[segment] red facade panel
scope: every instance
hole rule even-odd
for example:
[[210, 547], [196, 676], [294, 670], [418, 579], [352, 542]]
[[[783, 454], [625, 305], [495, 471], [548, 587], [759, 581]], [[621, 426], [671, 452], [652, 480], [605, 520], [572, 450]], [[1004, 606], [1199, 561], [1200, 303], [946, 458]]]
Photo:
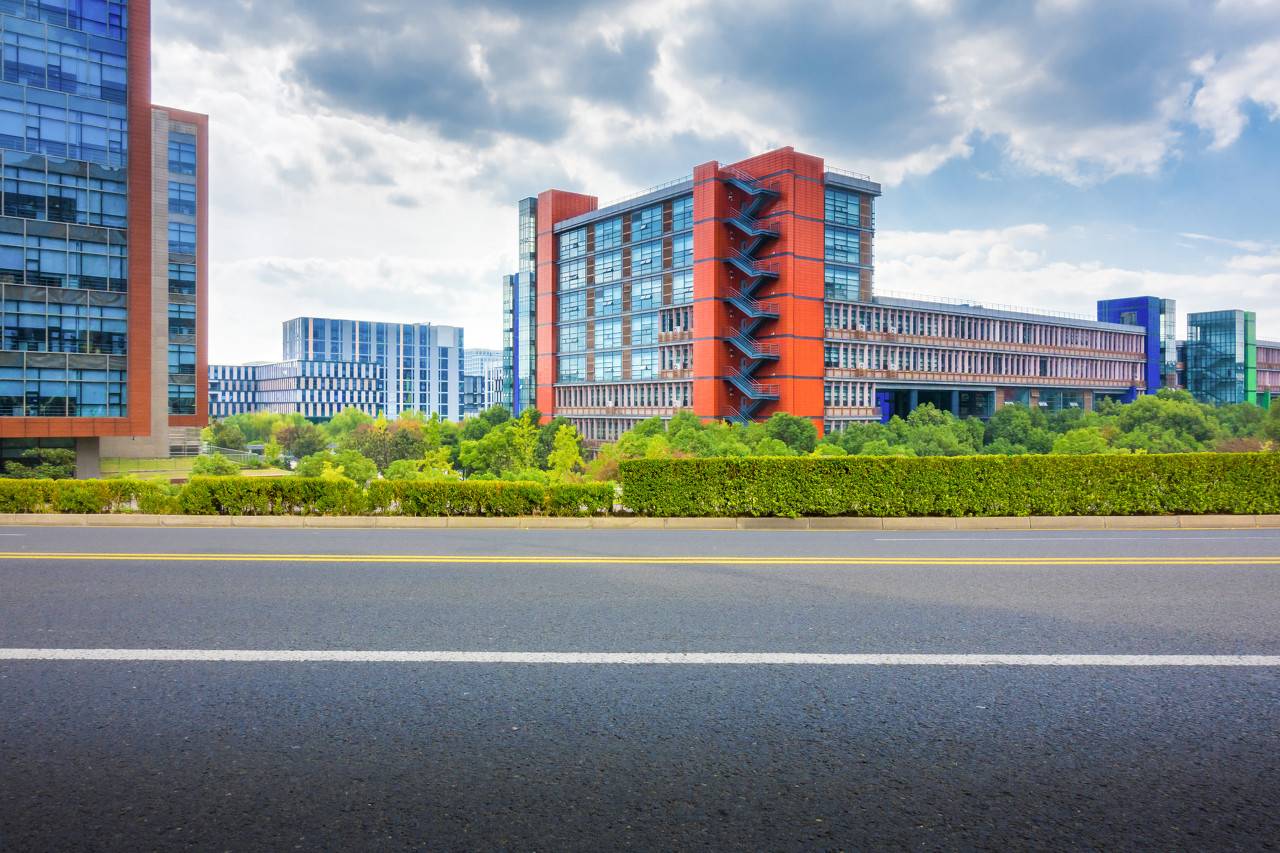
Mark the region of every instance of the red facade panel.
[[538, 196], [537, 230], [536, 313], [536, 343], [537, 351], [536, 378], [537, 388], [535, 405], [544, 415], [544, 421], [550, 420], [555, 408], [554, 388], [557, 360], [555, 323], [556, 313], [555, 291], [556, 277], [556, 244], [554, 228], [557, 223], [598, 209], [597, 197], [556, 190], [548, 190]]

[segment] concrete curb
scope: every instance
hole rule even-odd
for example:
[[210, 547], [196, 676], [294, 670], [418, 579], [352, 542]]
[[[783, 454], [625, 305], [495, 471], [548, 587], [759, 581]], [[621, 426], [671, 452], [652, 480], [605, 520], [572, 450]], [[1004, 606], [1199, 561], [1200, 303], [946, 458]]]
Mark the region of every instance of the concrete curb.
[[529, 517], [492, 518], [456, 517], [407, 518], [403, 517], [297, 517], [160, 516], [133, 514], [106, 515], [0, 514], [0, 527], [195, 528], [318, 529], [390, 529], [413, 530], [447, 529], [670, 530], [827, 531], [880, 531], [913, 532], [942, 531], [1209, 530], [1280, 529], [1280, 515], [1238, 516], [1074, 517], [913, 518], [689, 518], [595, 517], [583, 518]]

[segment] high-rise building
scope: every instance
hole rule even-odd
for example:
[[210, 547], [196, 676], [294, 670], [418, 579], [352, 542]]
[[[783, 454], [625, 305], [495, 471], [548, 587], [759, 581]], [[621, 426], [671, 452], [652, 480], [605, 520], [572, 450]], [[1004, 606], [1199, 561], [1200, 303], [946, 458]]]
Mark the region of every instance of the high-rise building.
[[11, 458], [38, 446], [75, 448], [79, 476], [93, 475], [102, 456], [166, 456], [173, 445], [189, 445], [204, 422], [205, 405], [199, 377], [206, 344], [207, 117], [153, 106], [150, 101], [150, 9], [147, 0], [58, 3], [12, 0], [0, 4], [0, 28], [6, 49], [5, 74], [0, 86], [0, 155], [5, 173], [0, 221], [0, 303], [5, 331], [0, 350], [0, 457]]
[[[704, 418], [748, 422], [786, 411], [832, 430], [854, 420], [887, 419], [927, 402], [963, 415], [988, 416], [999, 406], [1019, 402], [1043, 408], [1090, 407], [1099, 396], [1129, 399], [1149, 389], [1147, 352], [1160, 349], [1164, 328], [873, 292], [875, 208], [882, 187], [866, 176], [828, 167], [822, 159], [785, 148], [731, 165], [708, 163], [695, 167], [691, 175], [602, 208], [595, 197], [551, 189], [520, 203], [521, 273], [504, 281], [506, 392], [529, 399], [545, 416], [566, 415], [592, 440], [610, 440], [643, 419], [689, 409]], [[536, 367], [531, 395], [525, 366], [531, 353]], [[522, 340], [528, 327], [536, 329], [532, 350]], [[536, 236], [531, 255], [526, 251], [531, 223]]]
[[462, 420], [464, 330], [458, 327], [427, 324], [406, 324], [303, 317], [286, 322], [284, 326], [284, 360], [289, 361], [376, 363], [384, 369], [384, 415], [395, 420], [402, 412], [415, 411], [453, 421]]
[[1098, 321], [1141, 327], [1145, 331], [1149, 344], [1146, 354], [1145, 381], [1147, 392], [1154, 393], [1162, 387], [1176, 387], [1178, 383], [1178, 350], [1176, 304], [1174, 300], [1146, 296], [1099, 301], [1097, 316]]
[[469, 349], [464, 350], [464, 387], [462, 409], [462, 417], [467, 418], [477, 415], [485, 410], [501, 403], [501, 384], [494, 385], [490, 383], [490, 376], [494, 367], [502, 368], [502, 351], [491, 349]]
[[504, 370], [502, 403], [517, 416], [535, 404], [536, 370], [536, 314], [537, 310], [536, 269], [538, 217], [538, 199], [526, 198], [519, 202], [518, 249], [518, 272], [504, 277], [503, 284], [504, 325], [503, 360]]

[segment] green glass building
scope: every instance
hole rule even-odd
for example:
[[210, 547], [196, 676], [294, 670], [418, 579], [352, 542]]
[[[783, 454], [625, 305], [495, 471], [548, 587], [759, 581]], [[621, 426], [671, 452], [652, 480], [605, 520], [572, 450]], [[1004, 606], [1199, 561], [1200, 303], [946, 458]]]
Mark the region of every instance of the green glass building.
[[1258, 350], [1255, 313], [1238, 309], [1188, 314], [1188, 338], [1186, 346], [1186, 381], [1188, 390], [1200, 401], [1217, 405], [1244, 403], [1261, 404], [1258, 392]]

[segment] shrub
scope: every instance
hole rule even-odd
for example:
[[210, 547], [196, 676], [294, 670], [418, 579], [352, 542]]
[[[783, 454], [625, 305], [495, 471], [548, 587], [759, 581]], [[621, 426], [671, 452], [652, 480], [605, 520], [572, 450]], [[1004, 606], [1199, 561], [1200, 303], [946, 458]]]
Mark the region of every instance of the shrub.
[[0, 480], [0, 512], [19, 514], [59, 513], [64, 514], [96, 514], [130, 512], [135, 509], [145, 513], [152, 513], [167, 505], [170, 495], [168, 487], [160, 484], [137, 480]]
[[248, 516], [317, 515], [359, 515], [366, 511], [368, 505], [364, 493], [355, 483], [345, 479], [331, 480], [295, 477], [265, 478], [230, 477], [200, 477], [192, 479], [183, 489], [179, 499], [180, 512], [189, 515], [244, 515]]
[[393, 481], [380, 480], [371, 484], [369, 491], [371, 510], [383, 514], [416, 517], [447, 516], [509, 516], [532, 515], [542, 510], [546, 502], [546, 489], [539, 484], [491, 481]]
[[195, 460], [192, 470], [193, 475], [200, 476], [220, 477], [233, 476], [240, 473], [241, 466], [220, 453], [215, 453], [211, 455], [201, 455]]
[[639, 460], [622, 462], [623, 505], [640, 514], [656, 516], [859, 516], [864, 517], [1221, 514], [1280, 514], [1280, 458], [1273, 454], [1219, 454], [985, 457], [740, 459]]
[[553, 485], [548, 489], [546, 507], [547, 514], [552, 516], [571, 517], [607, 515], [613, 512], [616, 498], [616, 486], [612, 483], [592, 483], [590, 484], [569, 484]]

